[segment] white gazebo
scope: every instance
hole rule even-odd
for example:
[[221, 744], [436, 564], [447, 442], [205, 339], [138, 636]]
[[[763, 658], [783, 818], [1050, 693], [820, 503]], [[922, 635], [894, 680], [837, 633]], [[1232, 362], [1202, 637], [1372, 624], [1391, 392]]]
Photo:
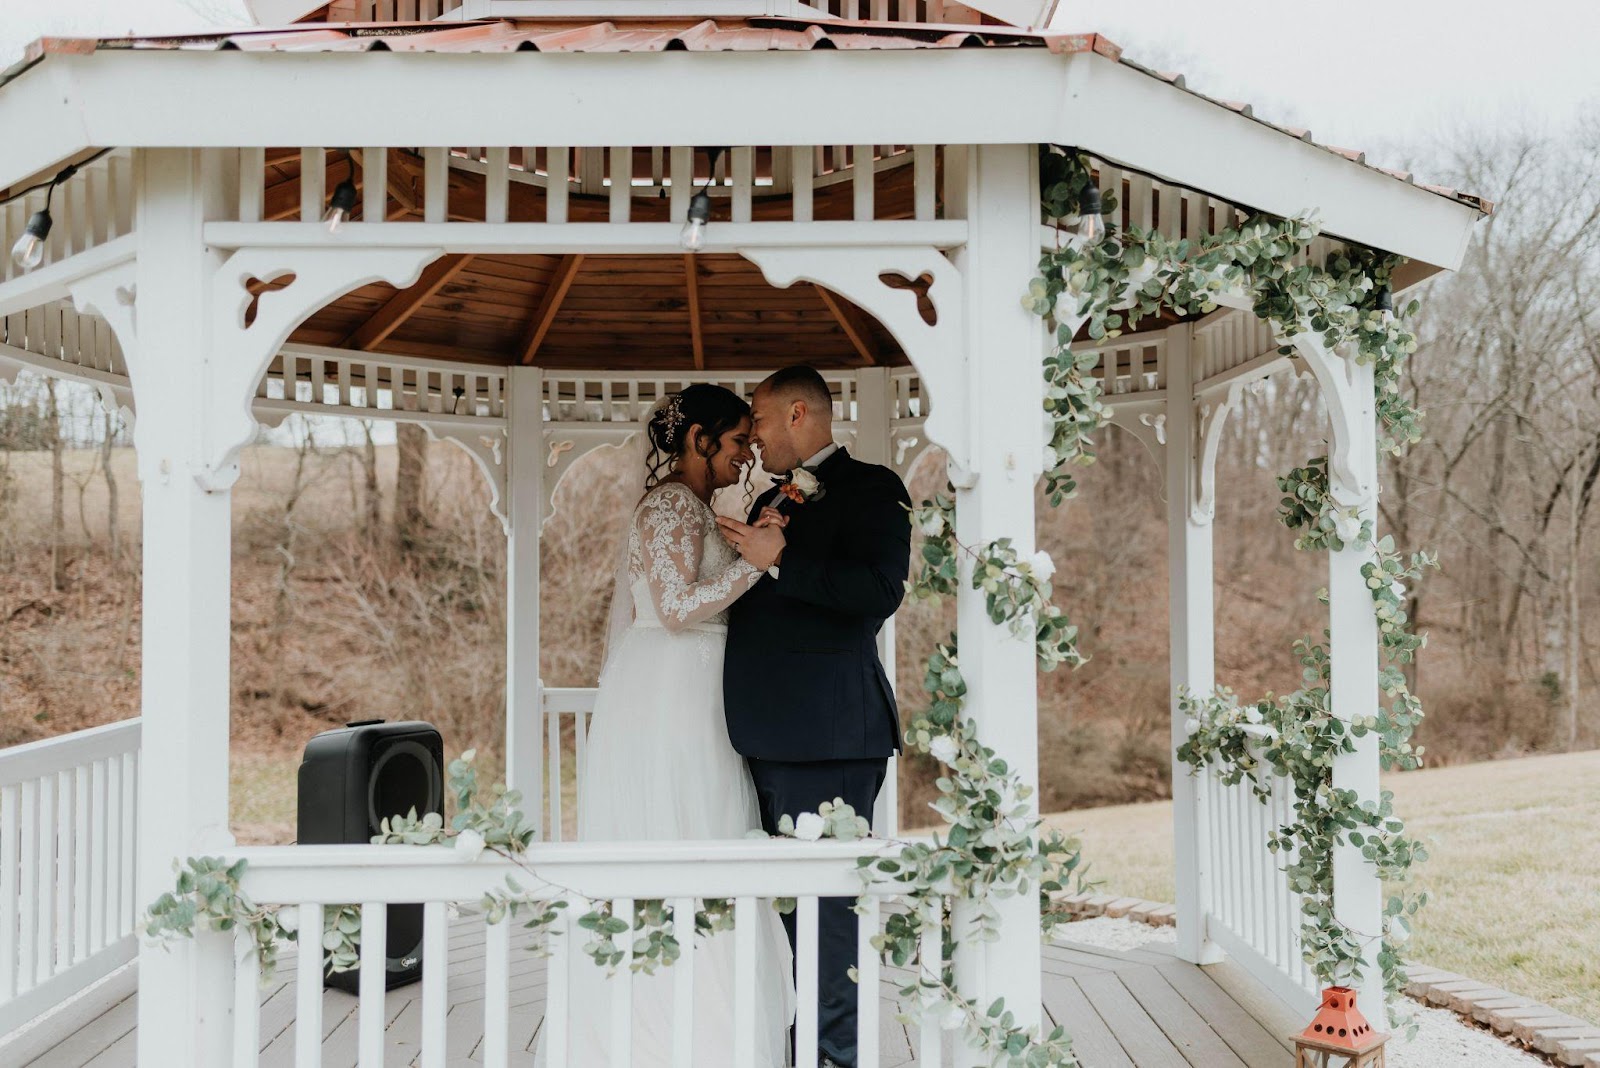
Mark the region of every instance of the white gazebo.
[[[1032, 544], [1046, 329], [1021, 303], [1043, 248], [1071, 238], [1040, 214], [1039, 145], [1086, 151], [1127, 224], [1198, 238], [1253, 214], [1320, 213], [1315, 261], [1344, 241], [1406, 256], [1396, 289], [1456, 266], [1484, 205], [1466, 194], [1423, 186], [1126, 61], [1104, 37], [1016, 28], [1048, 20], [1034, 1], [800, 0], [341, 0], [273, 6], [289, 27], [176, 38], [39, 41], [0, 86], [0, 191], [22, 192], [0, 214], [8, 249], [49, 195], [54, 224], [31, 270], [6, 260], [0, 280], [0, 374], [29, 369], [90, 385], [132, 416], [144, 505], [142, 719], [0, 754], [0, 1035], [137, 958], [138, 1010], [118, 1041], [144, 1065], [247, 1065], [284, 1033], [298, 1065], [313, 1065], [344, 1031], [325, 1021], [320, 960], [304, 954], [289, 992], [260, 1005], [253, 962], [215, 933], [168, 951], [137, 946], [136, 915], [170, 885], [175, 857], [244, 855], [254, 899], [300, 907], [303, 929], [319, 929], [323, 905], [362, 902], [374, 931], [388, 901], [426, 901], [428, 960], [444, 961], [452, 945], [445, 909], [503, 881], [505, 865], [401, 846], [236, 848], [228, 828], [230, 491], [257, 428], [296, 412], [413, 422], [474, 456], [510, 543], [505, 772], [547, 830], [534, 859], [591, 898], [800, 898], [801, 938], [814, 937], [816, 897], [857, 892], [856, 845], [758, 842], [597, 847], [560, 842], [560, 717], [586, 722], [588, 692], [544, 690], [538, 678], [539, 531], [557, 481], [586, 450], [623, 441], [662, 392], [707, 379], [746, 392], [774, 367], [805, 361], [824, 368], [852, 451], [905, 472], [930, 443], [947, 454], [963, 542]], [[1096, 350], [1117, 425], [1140, 437], [1164, 472], [1170, 526], [1172, 689], [1212, 690], [1212, 465], [1223, 421], [1249, 383], [1291, 369], [1313, 374], [1328, 399], [1333, 493], [1372, 517], [1377, 493], [1372, 370], [1301, 337], [1290, 356], [1240, 292], [1222, 291], [1212, 314], [1150, 321]], [[1295, 897], [1264, 844], [1274, 808], [1178, 765], [1173, 775], [1179, 962], [1234, 961], [1281, 1000], [1309, 1015], [1316, 984], [1299, 957]], [[981, 595], [963, 587], [958, 613], [962, 663], [983, 741], [1037, 781], [1034, 649], [988, 621]], [[959, 953], [963, 992], [1040, 1021], [1053, 979], [1042, 972], [1036, 900], [1005, 900], [1001, 940]], [[455, 1059], [456, 989], [441, 967], [426, 972], [401, 1060], [376, 967], [347, 1023], [361, 1065]], [[1332, 554], [1329, 576], [1335, 713], [1364, 716], [1378, 699], [1377, 627], [1354, 549]], [[469, 943], [480, 1059], [519, 1064], [512, 934], [478, 919], [454, 930]], [[1382, 889], [1354, 848], [1335, 856], [1337, 912], [1356, 931], [1381, 929]], [[1377, 742], [1369, 736], [1333, 769], [1336, 785], [1376, 797]], [[692, 193], [707, 185], [716, 205], [698, 252], [680, 244]], [[566, 997], [554, 967], [536, 1008], [559, 1051]], [[874, 960], [863, 957], [863, 1033], [881, 1027]], [[1370, 959], [1361, 1007], [1383, 1020], [1378, 970]], [[922, 1063], [939, 1064], [937, 1023], [913, 1033]], [[321, 220], [330, 200], [345, 202], [350, 220], [333, 230]], [[814, 992], [802, 989], [799, 1029], [815, 1026]], [[880, 828], [897, 823], [892, 793], [880, 801]], [[685, 954], [678, 989], [693, 990], [692, 954]], [[863, 1065], [895, 1060], [863, 1041]]]

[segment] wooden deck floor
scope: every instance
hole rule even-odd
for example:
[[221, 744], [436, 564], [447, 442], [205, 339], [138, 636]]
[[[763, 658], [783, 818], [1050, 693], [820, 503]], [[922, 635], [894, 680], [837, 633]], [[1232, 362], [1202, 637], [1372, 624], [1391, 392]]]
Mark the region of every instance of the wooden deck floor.
[[[1068, 1029], [1085, 1068], [1287, 1068], [1292, 1062], [1290, 1051], [1199, 967], [1178, 960], [1165, 945], [1121, 952], [1062, 942], [1044, 948], [1043, 1006], [1050, 1021]], [[469, 916], [456, 922], [451, 935], [448, 990], [447, 1053], [452, 1068], [480, 1065], [483, 1024], [483, 927]], [[94, 1017], [80, 1021], [64, 1041], [31, 1063], [30, 1068], [131, 1068], [135, 1063], [135, 994]], [[545, 1001], [545, 961], [526, 953], [512, 955], [510, 1017], [514, 1038], [512, 1068], [530, 1068]], [[262, 993], [262, 1068], [291, 1068], [293, 1063], [295, 986], [292, 954], [284, 957], [274, 986]], [[409, 1066], [420, 1053], [421, 987], [415, 984], [387, 994], [387, 1066]], [[354, 1068], [356, 1057], [356, 998], [331, 990], [323, 996], [324, 1068]], [[884, 976], [881, 1038], [882, 1068], [908, 1065], [915, 1057], [916, 1031], [896, 1021], [895, 976]]]

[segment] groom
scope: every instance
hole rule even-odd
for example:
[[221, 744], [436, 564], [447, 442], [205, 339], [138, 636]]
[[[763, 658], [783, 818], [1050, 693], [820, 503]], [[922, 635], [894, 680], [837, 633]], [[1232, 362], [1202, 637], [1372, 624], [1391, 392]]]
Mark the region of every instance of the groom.
[[[780, 817], [816, 811], [823, 802], [841, 798], [869, 819], [890, 757], [900, 746], [899, 712], [874, 639], [901, 602], [909, 569], [909, 496], [899, 477], [888, 468], [855, 460], [832, 440], [832, 393], [819, 373], [807, 366], [779, 370], [760, 385], [752, 397], [753, 439], [766, 470], [787, 475], [754, 503], [748, 524], [719, 518], [724, 533], [744, 558], [769, 573], [731, 609], [724, 673], [726, 720], [732, 746], [748, 760], [765, 830], [775, 835]], [[849, 899], [829, 898], [819, 904], [819, 1065], [852, 1068], [857, 1064], [856, 988], [848, 973], [856, 964], [857, 926]], [[783, 517], [774, 525], [753, 526], [769, 507]], [[792, 946], [796, 938], [793, 915], [784, 917]]]

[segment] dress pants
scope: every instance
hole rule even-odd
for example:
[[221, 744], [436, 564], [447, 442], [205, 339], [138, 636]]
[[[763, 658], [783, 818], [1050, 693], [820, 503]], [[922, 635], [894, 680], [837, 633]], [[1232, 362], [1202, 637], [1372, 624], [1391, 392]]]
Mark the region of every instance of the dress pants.
[[[870, 821], [876, 799], [886, 774], [886, 759], [870, 758], [797, 763], [749, 759], [748, 763], [757, 794], [763, 829], [775, 835], [780, 817], [786, 814], [793, 818], [805, 812], [816, 812], [822, 803], [841, 798]], [[856, 966], [857, 918], [852, 910], [853, 898], [822, 898], [818, 905], [818, 1022], [819, 1050], [843, 1068], [854, 1068], [857, 1062], [857, 986], [848, 973]], [[792, 948], [796, 942], [795, 915], [782, 917]]]

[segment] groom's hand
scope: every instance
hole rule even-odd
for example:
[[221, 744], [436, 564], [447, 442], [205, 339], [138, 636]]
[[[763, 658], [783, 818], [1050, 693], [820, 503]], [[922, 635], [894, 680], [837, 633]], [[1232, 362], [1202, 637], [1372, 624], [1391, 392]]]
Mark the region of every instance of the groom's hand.
[[786, 540], [781, 525], [754, 526], [726, 517], [718, 517], [718, 524], [723, 534], [745, 560], [758, 569], [764, 571], [781, 562]]

